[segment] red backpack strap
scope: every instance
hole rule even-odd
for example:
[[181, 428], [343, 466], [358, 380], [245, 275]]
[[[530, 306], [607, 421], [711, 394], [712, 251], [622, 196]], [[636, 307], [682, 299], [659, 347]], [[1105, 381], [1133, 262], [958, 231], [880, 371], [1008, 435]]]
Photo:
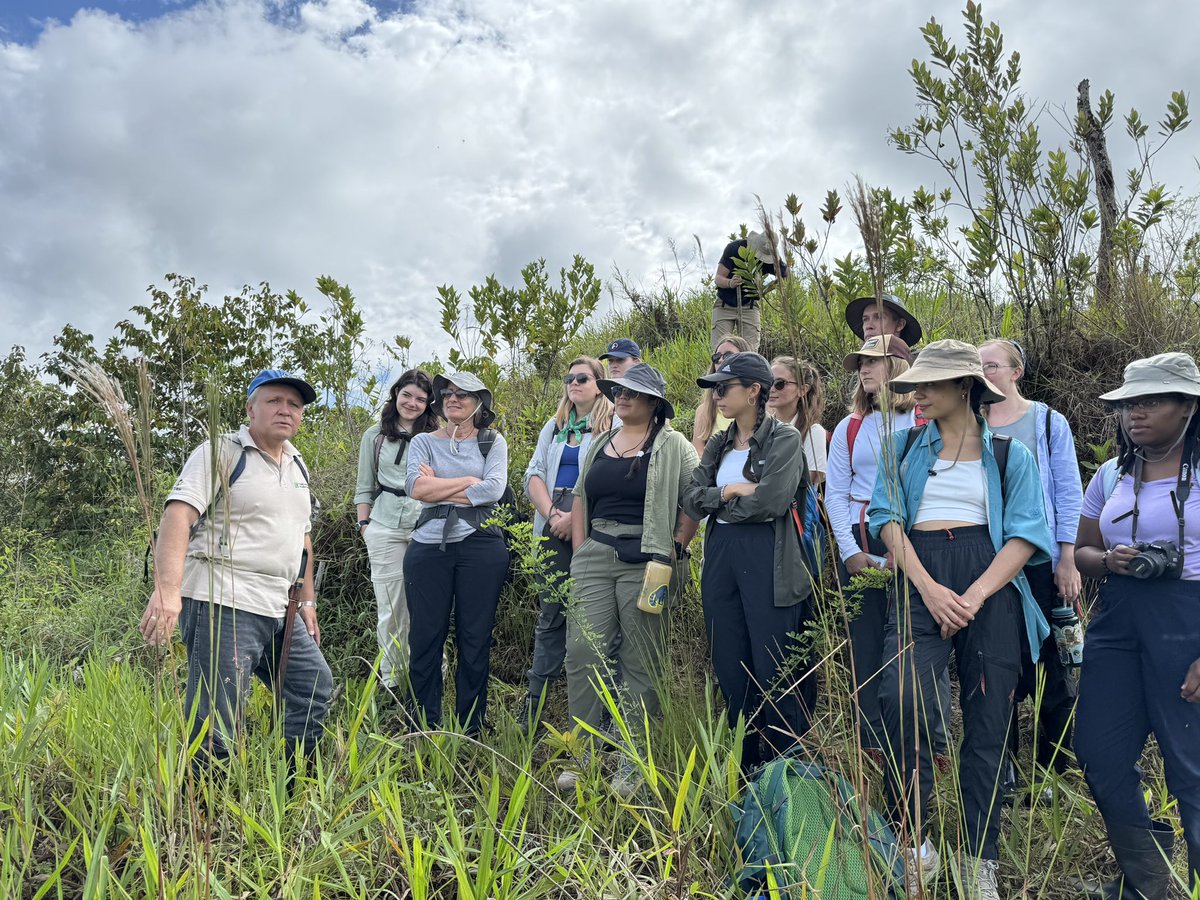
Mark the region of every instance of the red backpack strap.
[[924, 417], [920, 407], [914, 407], [914, 426], [920, 426], [928, 424], [928, 420]]
[[854, 447], [857, 436], [862, 426], [864, 416], [860, 413], [850, 413], [846, 435], [848, 451], [848, 461], [850, 470], [853, 476], [853, 459]]

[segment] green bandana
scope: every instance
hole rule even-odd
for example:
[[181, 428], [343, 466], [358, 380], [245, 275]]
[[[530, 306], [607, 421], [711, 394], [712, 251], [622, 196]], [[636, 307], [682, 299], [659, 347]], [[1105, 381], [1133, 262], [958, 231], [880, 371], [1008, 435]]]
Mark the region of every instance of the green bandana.
[[569, 417], [566, 426], [559, 430], [557, 437], [557, 442], [562, 443], [566, 443], [571, 435], [575, 435], [576, 443], [581, 443], [583, 434], [590, 433], [591, 429], [588, 421], [589, 417], [585, 416], [581, 419], [577, 419], [575, 409], [572, 407], [569, 413]]

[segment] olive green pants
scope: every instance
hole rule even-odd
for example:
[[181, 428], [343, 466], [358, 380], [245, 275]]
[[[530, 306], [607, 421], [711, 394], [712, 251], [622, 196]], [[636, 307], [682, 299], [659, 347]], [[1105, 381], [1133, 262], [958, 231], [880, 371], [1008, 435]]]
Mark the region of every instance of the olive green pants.
[[[645, 564], [630, 564], [619, 561], [614, 548], [589, 537], [575, 553], [571, 565], [573, 589], [567, 610], [566, 669], [570, 717], [600, 730], [607, 710], [598, 688], [601, 680], [613, 688], [612, 665], [605, 652], [620, 634], [620, 645], [616, 655], [623, 684], [618, 688], [622, 714], [632, 731], [640, 730], [644, 712], [654, 719], [660, 712], [658, 689], [663, 683], [667, 653], [667, 614], [645, 613], [636, 606], [645, 571]], [[606, 523], [603, 530], [614, 535], [640, 532], [640, 527]]]

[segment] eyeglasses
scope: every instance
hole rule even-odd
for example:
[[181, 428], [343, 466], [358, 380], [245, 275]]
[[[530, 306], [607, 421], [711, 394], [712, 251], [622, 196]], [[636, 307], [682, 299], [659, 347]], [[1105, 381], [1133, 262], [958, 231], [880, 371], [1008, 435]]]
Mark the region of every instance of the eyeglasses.
[[1016, 368], [1016, 366], [1011, 364], [1002, 364], [994, 362], [984, 363], [982, 367], [984, 371], [993, 373], [1002, 368]]
[[773, 389], [777, 391], [782, 391], [788, 385], [798, 385], [798, 381], [791, 381], [783, 379], [776, 379], [772, 385]]
[[1145, 412], [1156, 410], [1171, 398], [1164, 395], [1152, 395], [1115, 401], [1111, 404], [1119, 413], [1129, 413], [1136, 409]]
[[474, 396], [471, 392], [458, 389], [451, 389], [447, 388], [440, 391], [440, 396], [444, 399], [448, 399], [453, 398], [458, 400], [462, 400]]
[[711, 360], [714, 365], [722, 362], [730, 356], [735, 355], [735, 351], [727, 351], [721, 352], [720, 351], [712, 353]]
[[714, 395], [719, 398], [724, 398], [730, 389], [734, 387], [748, 387], [744, 384], [736, 381], [729, 381], [716, 385], [713, 389]]
[[588, 382], [592, 380], [592, 376], [584, 373], [580, 373], [576, 374], [569, 374], [563, 377], [562, 380], [564, 384], [569, 386], [572, 384], [577, 382], [581, 385], [587, 384]]
[[642, 393], [616, 384], [611, 390], [611, 395], [614, 400], [623, 397], [632, 400], [642, 396]]

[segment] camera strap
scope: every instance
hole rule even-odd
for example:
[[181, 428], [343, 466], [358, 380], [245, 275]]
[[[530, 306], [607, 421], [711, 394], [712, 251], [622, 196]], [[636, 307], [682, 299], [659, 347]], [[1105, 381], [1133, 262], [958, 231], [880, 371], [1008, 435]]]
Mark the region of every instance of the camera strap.
[[[1186, 446], [1181, 458], [1176, 488], [1170, 494], [1172, 504], [1178, 524], [1178, 545], [1180, 553], [1184, 552], [1185, 542], [1185, 505], [1190, 494], [1192, 471], [1189, 450]], [[1138, 455], [1133, 462], [1133, 485], [1134, 501], [1132, 510], [1131, 543], [1137, 543], [1137, 527], [1139, 515], [1139, 497], [1142, 486], [1143, 459]]]

